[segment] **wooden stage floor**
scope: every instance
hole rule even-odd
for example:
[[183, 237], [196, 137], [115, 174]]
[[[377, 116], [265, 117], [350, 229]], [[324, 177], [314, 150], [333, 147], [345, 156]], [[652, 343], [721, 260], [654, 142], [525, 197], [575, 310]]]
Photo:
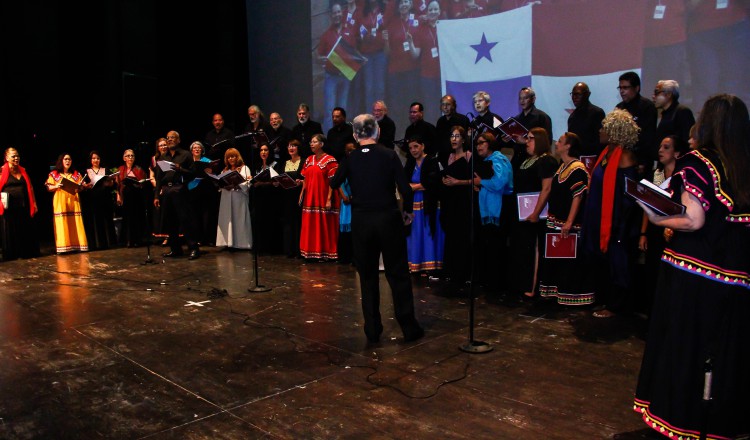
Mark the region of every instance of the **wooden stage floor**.
[[[416, 309], [427, 336], [417, 342], [405, 343], [393, 318], [388, 285], [381, 275], [384, 333], [379, 345], [367, 346], [362, 327], [358, 282], [354, 267], [330, 263], [309, 263], [280, 256], [259, 256], [259, 282], [273, 289], [264, 293], [249, 293], [247, 288], [255, 285], [252, 256], [246, 252], [231, 253], [212, 248], [198, 260], [170, 259], [162, 265], [159, 246], [157, 264], [141, 265], [147, 249], [119, 249], [0, 263], [0, 439], [139, 439], [551, 439], [647, 438], [647, 429], [632, 409], [632, 397], [642, 354], [645, 323], [634, 318], [595, 319], [588, 310], [527, 304], [477, 293], [475, 339], [489, 342], [492, 352], [472, 355], [458, 349], [469, 341], [467, 293], [440, 281], [414, 275]], [[225, 289], [228, 296], [215, 297]]]

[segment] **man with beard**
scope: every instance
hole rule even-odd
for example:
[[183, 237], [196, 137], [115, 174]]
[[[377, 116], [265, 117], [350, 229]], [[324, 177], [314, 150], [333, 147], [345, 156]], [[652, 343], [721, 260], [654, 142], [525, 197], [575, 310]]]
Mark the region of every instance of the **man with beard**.
[[300, 103], [297, 110], [297, 117], [298, 123], [292, 129], [292, 139], [296, 139], [300, 142], [299, 153], [303, 159], [309, 156], [311, 152], [309, 144], [314, 134], [323, 134], [322, 127], [320, 123], [309, 119], [310, 113], [310, 109], [308, 105], [304, 103]]
[[269, 146], [274, 160], [282, 163], [288, 159], [289, 155], [287, 150], [287, 146], [292, 137], [292, 131], [283, 125], [283, 120], [280, 114], [275, 112], [269, 116], [270, 127], [268, 135], [269, 141]]
[[373, 103], [373, 115], [376, 119], [380, 128], [380, 134], [379, 143], [388, 148], [393, 149], [394, 145], [396, 130], [395, 122], [388, 116], [388, 108], [384, 101], [380, 100]]

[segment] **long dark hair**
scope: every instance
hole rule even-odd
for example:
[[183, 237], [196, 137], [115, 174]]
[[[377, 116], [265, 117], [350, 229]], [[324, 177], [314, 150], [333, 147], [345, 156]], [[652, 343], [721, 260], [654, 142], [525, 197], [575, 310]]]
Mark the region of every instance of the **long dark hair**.
[[748, 140], [750, 136], [750, 120], [746, 104], [736, 96], [727, 94], [719, 94], [708, 99], [704, 105], [697, 123], [697, 137], [699, 148], [707, 149], [718, 154], [724, 168], [730, 189], [736, 206], [745, 209], [750, 208], [750, 185], [745, 174], [750, 167], [750, 145]]
[[66, 152], [63, 152], [63, 153], [59, 155], [56, 162], [55, 169], [56, 170], [60, 173], [64, 172], [63, 159], [66, 155], [71, 157], [71, 168], [67, 171], [71, 174], [75, 172], [75, 171], [72, 165], [73, 163], [72, 159], [72, 155]]

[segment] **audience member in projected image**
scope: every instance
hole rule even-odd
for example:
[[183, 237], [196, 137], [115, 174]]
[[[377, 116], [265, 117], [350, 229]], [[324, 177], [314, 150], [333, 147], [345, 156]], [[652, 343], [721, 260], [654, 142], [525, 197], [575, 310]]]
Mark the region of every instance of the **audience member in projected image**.
[[[324, 66], [324, 103], [326, 112], [335, 107], [346, 107], [350, 89], [350, 82], [335, 65], [328, 60], [328, 55], [335, 46], [339, 37], [352, 47], [356, 47], [356, 41], [357, 35], [353, 27], [347, 26], [344, 19], [341, 4], [333, 2], [331, 6], [330, 25], [320, 37], [317, 48], [318, 61]], [[332, 127], [332, 121], [330, 114], [326, 113], [323, 122], [323, 128], [327, 130]]]
[[[675, 80], [661, 80], [656, 84], [652, 98], [658, 113], [656, 132], [656, 138], [657, 142], [661, 142], [664, 138], [671, 135], [675, 135], [684, 142], [690, 137], [690, 128], [696, 123], [691, 109], [679, 103], [680, 91], [680, 86]], [[660, 154], [659, 156], [660, 145], [654, 146], [653, 159], [660, 161]]]
[[278, 112], [270, 113], [269, 121], [270, 127], [268, 134], [269, 144], [271, 148], [271, 156], [273, 160], [282, 163], [289, 158], [287, 148], [288, 143], [292, 138], [292, 132], [290, 129], [283, 125], [283, 120], [281, 116]]
[[217, 225], [220, 196], [213, 180], [206, 175], [206, 170], [210, 161], [204, 154], [205, 150], [204, 146], [200, 141], [195, 141], [190, 146], [190, 152], [193, 159], [194, 173], [195, 177], [188, 185], [188, 190], [190, 205], [192, 210], [191, 217], [195, 223], [194, 227], [198, 235], [198, 240], [201, 245], [213, 246], [215, 242], [216, 229]]
[[437, 110], [432, 104], [439, 101], [441, 93], [440, 70], [440, 65], [438, 47], [438, 39], [436, 25], [441, 13], [438, 0], [433, 0], [428, 3], [427, 10], [427, 22], [422, 24], [413, 36], [415, 49], [411, 54], [419, 60], [420, 75], [419, 78], [420, 86], [419, 91], [421, 100], [428, 103], [428, 107], [425, 111], [425, 118], [433, 122], [438, 116]]
[[298, 140], [293, 140], [288, 143], [287, 149], [289, 158], [283, 163], [277, 166], [276, 171], [280, 174], [286, 173], [296, 182], [297, 186], [292, 188], [283, 189], [282, 196], [282, 208], [281, 215], [283, 242], [283, 252], [289, 258], [296, 258], [300, 257], [299, 249], [301, 224], [301, 208], [299, 204], [299, 200], [302, 187], [302, 177], [301, 172], [304, 165], [305, 161], [299, 154], [300, 144]]
[[466, 130], [469, 128], [469, 121], [467, 117], [457, 112], [457, 106], [455, 98], [451, 95], [444, 95], [440, 101], [440, 108], [442, 115], [437, 121], [436, 126], [437, 148], [437, 155], [440, 162], [444, 167], [446, 167], [449, 156], [454, 150], [453, 140], [451, 135], [455, 126], [459, 126]]
[[331, 155], [339, 162], [345, 157], [346, 143], [354, 142], [352, 128], [351, 124], [346, 121], [346, 112], [344, 108], [337, 107], [332, 110], [332, 115], [333, 127], [328, 131], [327, 140], [325, 146], [325, 152]]
[[358, 34], [358, 50], [367, 60], [357, 76], [362, 78], [364, 85], [364, 104], [374, 103], [385, 98], [385, 85], [387, 62], [385, 51], [385, 41], [382, 37], [386, 22], [390, 17], [386, 17], [386, 6], [384, 0], [365, 0], [363, 8], [357, 9], [355, 28]]
[[139, 166], [135, 164], [135, 154], [133, 150], [128, 149], [123, 152], [123, 164], [118, 169], [118, 185], [117, 202], [122, 208], [122, 231], [121, 236], [127, 247], [136, 247], [140, 246], [145, 236], [145, 226], [147, 222], [147, 202], [151, 186], [144, 182], [147, 178], [146, 171]]
[[457, 125], [452, 127], [452, 131], [449, 136], [452, 151], [447, 158], [447, 164], [444, 168], [440, 200], [440, 223], [445, 233], [444, 276], [453, 283], [461, 285], [470, 280], [471, 260], [471, 239], [472, 227], [475, 232], [479, 229], [478, 193], [474, 189], [472, 183], [473, 179], [471, 159], [472, 155], [466, 130], [463, 126]]
[[304, 103], [299, 103], [296, 114], [298, 123], [292, 128], [292, 139], [296, 140], [300, 143], [299, 152], [304, 161], [311, 153], [309, 146], [310, 142], [315, 134], [323, 134], [322, 127], [320, 123], [310, 119], [310, 109], [308, 105]]
[[647, 339], [635, 394], [634, 409], [649, 427], [670, 438], [744, 439], [750, 431], [750, 381], [746, 378], [750, 365], [750, 349], [747, 337], [750, 332], [750, 294], [750, 183], [746, 174], [750, 166], [750, 146], [748, 142], [748, 109], [742, 101], [731, 95], [718, 95], [709, 99], [702, 108], [697, 122], [699, 148], [678, 159], [669, 187], [674, 199], [686, 207], [685, 214], [663, 217], [642, 205], [652, 223], [675, 231], [663, 254]]
[[405, 175], [409, 182], [414, 195], [413, 200], [413, 210], [414, 218], [409, 228], [407, 238], [407, 244], [409, 267], [411, 272], [426, 272], [436, 278], [443, 266], [443, 261], [445, 236], [439, 221], [440, 214], [439, 195], [441, 178], [439, 164], [436, 158], [426, 155], [424, 142], [418, 137], [408, 139], [408, 145], [410, 156], [407, 160], [404, 169]]
[[372, 108], [372, 112], [380, 128], [380, 137], [378, 141], [380, 144], [393, 150], [396, 133], [396, 127], [395, 123], [388, 115], [388, 108], [385, 102], [381, 100], [374, 102]]
[[489, 129], [491, 129], [505, 121], [502, 117], [494, 113], [490, 109], [491, 98], [488, 92], [482, 91], [478, 91], [473, 96], [473, 101], [474, 109], [477, 113], [474, 119], [470, 121], [470, 128], [469, 135], [472, 136], [472, 132], [476, 130], [478, 132], [474, 136]]
[[[282, 205], [282, 188], [274, 185], [270, 178], [278, 163], [270, 156], [270, 147], [266, 144], [262, 144], [259, 150], [259, 160], [252, 164], [252, 173], [254, 178], [251, 184], [254, 188], [250, 198], [253, 205], [253, 218], [256, 234], [253, 239], [258, 253], [277, 254], [281, 252], [282, 244], [282, 229], [280, 220]], [[258, 177], [262, 173], [267, 177]]]
[[[88, 244], [83, 223], [79, 195], [80, 185], [83, 181], [83, 177], [79, 172], [72, 168], [72, 156], [67, 153], [59, 155], [54, 169], [49, 173], [46, 183], [47, 190], [54, 193], [52, 201], [53, 207], [55, 243], [57, 254], [78, 251], [88, 251]], [[63, 179], [73, 182], [73, 186], [67, 185], [63, 186]]]
[[473, 18], [480, 17], [484, 16], [488, 14], [488, 10], [486, 8], [486, 1], [476, 0], [463, 0], [463, 11], [455, 18]]
[[747, 79], [747, 74], [750, 70], [750, 52], [746, 49], [750, 39], [750, 10], [746, 1], [739, 0], [715, 1], [688, 1], [688, 55], [693, 102], [696, 106], [703, 102], [710, 96], [720, 91], [730, 91], [746, 102], [750, 102], [750, 85]]
[[[551, 119], [544, 111], [540, 110], [535, 107], [536, 93], [532, 87], [524, 87], [520, 89], [518, 96], [518, 102], [521, 112], [513, 117], [525, 127], [530, 130], [537, 127], [545, 129], [548, 136], [552, 137], [552, 124]], [[513, 146], [514, 152], [512, 163], [515, 172], [519, 167], [529, 156], [525, 147], [527, 139], [520, 136], [516, 136], [512, 138], [508, 136], [503, 136], [503, 141], [509, 143]]]
[[[662, 78], [671, 78], [685, 85], [689, 84], [690, 67], [687, 56], [687, 27], [688, 23], [687, 10], [688, 0], [649, 0], [645, 2], [645, 23], [643, 37], [643, 51], [641, 68], [643, 84], [654, 84]], [[657, 135], [656, 142], [658, 143], [660, 139]]]
[[302, 207], [302, 227], [300, 239], [300, 250], [301, 256], [308, 259], [329, 260], [336, 260], [338, 256], [337, 248], [339, 229], [339, 198], [329, 183], [338, 168], [338, 164], [334, 157], [325, 153], [324, 148], [326, 140], [323, 135], [313, 135], [310, 145], [313, 154], [307, 158], [301, 174], [304, 178], [302, 191], [299, 201]]
[[252, 249], [253, 239], [251, 227], [251, 218], [249, 208], [249, 180], [251, 176], [251, 171], [245, 164], [240, 152], [234, 148], [228, 148], [224, 156], [224, 168], [222, 172], [229, 171], [237, 171], [246, 181], [235, 186], [221, 188], [217, 227], [215, 231], [215, 240], [216, 246], [231, 249]]
[[619, 78], [619, 84], [617, 88], [622, 100], [616, 107], [628, 111], [640, 129], [640, 133], [636, 143], [633, 148], [637, 158], [639, 166], [639, 174], [643, 175], [646, 171], [646, 169], [653, 169], [654, 160], [651, 153], [655, 139], [655, 135], [657, 119], [657, 113], [653, 102], [640, 95], [641, 83], [639, 75], [636, 72], [630, 71], [622, 74]]
[[640, 129], [629, 112], [616, 108], [604, 118], [600, 132], [601, 141], [607, 145], [600, 155], [591, 174], [582, 230], [583, 249], [589, 261], [586, 269], [594, 276], [596, 300], [599, 309], [592, 316], [599, 318], [609, 318], [618, 313], [632, 312], [632, 269], [637, 250], [638, 233], [641, 220], [641, 212], [632, 199], [624, 194], [625, 177], [637, 180], [637, 159], [633, 151]]
[[[163, 226], [163, 215], [164, 213], [160, 206], [154, 206], [151, 210], [151, 223], [152, 227], [151, 232], [152, 236], [162, 240], [162, 245], [166, 245], [168, 236], [166, 230]], [[152, 186], [156, 188], [156, 170], [158, 167], [157, 163], [169, 150], [168, 144], [166, 138], [159, 138], [156, 142], [156, 150], [155, 154], [151, 159], [151, 163], [149, 169], [149, 176]]]
[[[554, 175], [548, 200], [549, 206], [541, 249], [546, 249], [546, 234], [561, 234], [563, 239], [580, 233], [585, 199], [589, 176], [585, 166], [579, 159], [581, 148], [581, 144], [577, 135], [567, 131], [558, 139], [555, 149], [562, 162]], [[581, 241], [577, 240], [575, 258], [546, 258], [540, 255], [539, 290], [541, 298], [556, 298], [559, 305], [588, 305], [594, 302], [593, 287], [589, 285], [583, 258], [580, 251]]]
[[574, 85], [570, 95], [575, 108], [569, 116], [567, 121], [568, 131], [577, 135], [580, 140], [581, 146], [581, 156], [595, 155], [598, 156], [604, 148], [599, 139], [599, 131], [601, 127], [601, 122], [605, 116], [603, 109], [591, 103], [590, 98], [591, 93], [588, 85], [583, 82], [579, 82]]
[[[424, 106], [419, 102], [412, 102], [409, 108], [409, 119], [410, 123], [405, 130], [404, 139], [406, 141], [413, 138], [419, 138], [424, 142], [426, 155], [434, 157], [437, 151], [437, 136], [435, 126], [424, 120]], [[405, 152], [408, 148], [408, 144], [403, 146]]]
[[[660, 259], [665, 246], [673, 234], [672, 230], [649, 223], [648, 216], [644, 213], [639, 236], [638, 249], [645, 254], [645, 261], [640, 268], [642, 272], [638, 278], [639, 283], [635, 305], [636, 311], [648, 315], [653, 301], [654, 289], [656, 285]], [[662, 188], [667, 189], [675, 168], [678, 158], [688, 151], [688, 144], [673, 134], [663, 139], [659, 148], [658, 157], [659, 164], [649, 177], [649, 181]]]
[[217, 159], [222, 158], [225, 151], [229, 148], [234, 146], [234, 132], [225, 126], [225, 122], [222, 114], [218, 113], [213, 115], [212, 121], [213, 129], [206, 133], [204, 140], [204, 144], [207, 149], [207, 156], [212, 159]]
[[[552, 155], [549, 137], [544, 128], [536, 127], [530, 130], [525, 141], [525, 154], [526, 158], [519, 166], [513, 170], [513, 187], [516, 194], [533, 193], [538, 193], [538, 197], [531, 213], [523, 219], [516, 218], [512, 223], [512, 229], [510, 233], [510, 253], [513, 257], [510, 266], [509, 289], [511, 293], [518, 296], [534, 297], [537, 283], [540, 245], [540, 239], [545, 228], [544, 220], [540, 221], [540, 217], [547, 204], [552, 186], [553, 177], [558, 167], [557, 159]], [[507, 207], [517, 212], [516, 205]]]
[[4, 163], [0, 171], [0, 191], [8, 197], [0, 205], [0, 243], [2, 247], [2, 260], [7, 261], [19, 258], [31, 258], [39, 256], [38, 232], [35, 228], [34, 218], [38, 210], [32, 184], [24, 167], [20, 166], [20, 153], [14, 148], [6, 148], [4, 155]]
[[385, 51], [388, 58], [388, 68], [387, 83], [388, 99], [393, 109], [393, 119], [401, 121], [405, 119], [403, 107], [405, 100], [410, 99], [419, 89], [419, 64], [413, 54], [415, 49], [413, 37], [421, 26], [412, 9], [412, 0], [394, 0], [398, 3], [397, 17], [389, 17], [383, 37], [386, 42]]
[[464, 12], [464, 0], [442, 0], [441, 7], [441, 11], [443, 11], [443, 18], [449, 19], [453, 19], [460, 18], [460, 14]]
[[508, 255], [505, 251], [506, 246], [501, 241], [504, 235], [501, 229], [501, 213], [503, 209], [503, 195], [513, 192], [513, 172], [509, 160], [497, 150], [498, 146], [494, 135], [488, 131], [479, 135], [476, 142], [477, 153], [482, 163], [482, 168], [492, 169], [482, 176], [476, 173], [472, 180], [473, 185], [479, 192], [479, 209], [481, 220], [481, 226], [476, 235], [475, 241], [476, 245], [477, 279], [487, 292], [498, 293], [505, 280], [499, 268], [506, 267]]
[[[115, 180], [111, 177], [105, 177], [108, 173], [101, 163], [101, 158], [97, 150], [89, 152], [90, 168], [86, 169], [85, 183], [83, 185], [85, 189], [80, 195], [84, 225], [90, 250], [107, 249], [118, 244], [114, 226], [114, 206]], [[142, 220], [145, 221], [145, 207]]]

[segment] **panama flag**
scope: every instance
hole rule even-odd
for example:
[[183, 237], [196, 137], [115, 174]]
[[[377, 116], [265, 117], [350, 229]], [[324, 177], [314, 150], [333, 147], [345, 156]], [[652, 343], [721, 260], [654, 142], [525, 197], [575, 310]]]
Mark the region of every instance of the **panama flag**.
[[491, 110], [506, 119], [519, 113], [518, 92], [522, 87], [531, 86], [536, 90], [536, 106], [550, 115], [553, 123], [553, 140], [567, 130], [567, 118], [574, 108], [570, 95], [573, 86], [580, 81], [586, 82], [591, 90], [591, 102], [609, 112], [621, 100], [617, 90], [619, 75], [630, 70], [640, 73], [643, 49], [645, 2], [633, 0], [599, 0], [584, 2], [563, 1], [529, 5], [506, 12], [478, 18], [439, 21], [437, 25], [443, 93], [456, 97], [459, 113], [473, 112], [472, 95], [481, 89], [491, 95]]

